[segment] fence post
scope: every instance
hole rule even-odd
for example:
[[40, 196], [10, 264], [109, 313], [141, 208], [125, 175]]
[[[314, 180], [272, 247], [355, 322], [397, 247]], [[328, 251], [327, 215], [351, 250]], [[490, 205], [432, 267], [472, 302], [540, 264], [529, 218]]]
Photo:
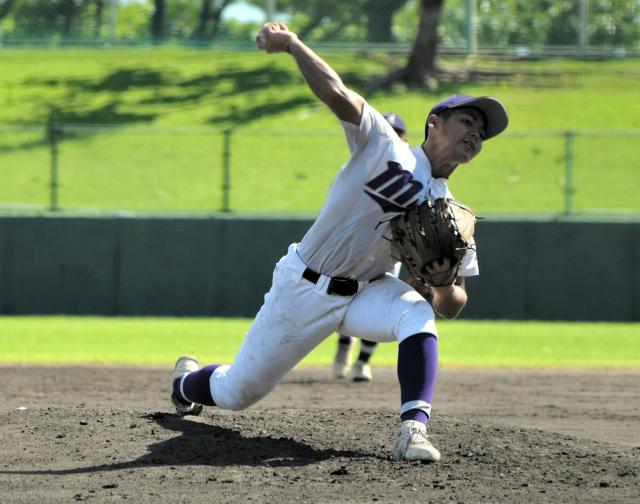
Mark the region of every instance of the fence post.
[[223, 133], [223, 172], [222, 195], [222, 212], [230, 212], [230, 160], [230, 149], [232, 130], [226, 129]]
[[474, 56], [477, 54], [477, 0], [466, 0], [465, 3], [466, 27], [466, 45], [467, 55]]
[[587, 48], [588, 42], [588, 0], [579, 0], [578, 5], [578, 41], [577, 39], [578, 47], [578, 51], [581, 52]]
[[573, 203], [574, 183], [573, 179], [574, 163], [574, 144], [575, 132], [570, 130], [565, 132], [565, 203], [564, 214], [569, 215], [573, 213]]
[[49, 207], [51, 211], [55, 211], [59, 210], [58, 199], [58, 190], [59, 186], [58, 175], [58, 142], [62, 135], [62, 127], [57, 123], [53, 122], [48, 124], [47, 131], [50, 147], [50, 203]]
[[117, 18], [118, 4], [117, 0], [109, 0], [109, 40], [112, 44], [116, 42], [117, 34]]

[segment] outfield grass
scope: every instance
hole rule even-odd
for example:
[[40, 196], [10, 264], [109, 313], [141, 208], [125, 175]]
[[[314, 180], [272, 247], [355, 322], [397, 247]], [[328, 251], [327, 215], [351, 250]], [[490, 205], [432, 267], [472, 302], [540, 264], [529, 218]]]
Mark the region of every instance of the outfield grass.
[[[311, 94], [291, 58], [250, 52], [226, 52], [214, 49], [148, 48], [133, 50], [3, 50], [0, 54], [0, 127], [46, 123], [50, 118], [90, 129], [69, 131], [59, 145], [60, 204], [64, 207], [158, 211], [215, 211], [222, 207], [223, 129], [234, 128], [231, 145], [231, 207], [236, 211], [317, 212], [339, 165], [349, 156], [336, 119]], [[435, 101], [453, 92], [498, 96], [510, 111], [511, 125], [507, 133], [485, 145], [485, 152], [451, 181], [454, 193], [482, 213], [557, 213], [564, 210], [565, 140], [561, 135], [566, 130], [611, 132], [638, 131], [640, 67], [638, 60], [501, 62], [477, 60], [474, 67], [512, 72], [512, 77], [499, 81], [489, 79], [445, 85], [435, 94], [398, 87], [384, 91], [368, 91], [367, 79], [403, 63], [402, 56], [322, 53], [355, 89], [363, 93], [378, 110], [399, 112], [406, 120], [412, 141], [420, 142], [426, 112]], [[575, 184], [574, 203], [576, 210], [623, 210], [640, 212], [640, 201], [634, 193], [640, 182], [635, 160], [640, 152], [640, 136], [578, 136], [575, 146]], [[49, 146], [42, 128], [20, 131], [0, 129], [0, 156], [4, 182], [0, 187], [0, 206], [46, 206], [48, 202]], [[122, 128], [104, 132], [89, 128], [91, 124], [119, 124]], [[444, 62], [461, 67], [461, 59]], [[153, 132], [142, 132], [139, 127], [154, 127]]]
[[[89, 317], [1, 317], [0, 322], [0, 363], [21, 364], [106, 364], [171, 366], [179, 354], [192, 353], [209, 363], [226, 363], [231, 362], [251, 321], [247, 319], [207, 318], [111, 318]], [[606, 323], [500, 322], [458, 320], [439, 322], [440, 340], [440, 361], [444, 367], [585, 368], [640, 369], [640, 324]], [[337, 339], [332, 336], [311, 353], [301, 364], [308, 366], [327, 366], [331, 363]], [[381, 344], [372, 362], [376, 366], [395, 366], [397, 344]]]

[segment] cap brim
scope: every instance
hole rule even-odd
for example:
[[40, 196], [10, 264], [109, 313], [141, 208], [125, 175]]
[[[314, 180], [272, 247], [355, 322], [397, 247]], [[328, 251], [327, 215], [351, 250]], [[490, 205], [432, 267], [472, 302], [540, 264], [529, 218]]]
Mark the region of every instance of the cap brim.
[[485, 131], [485, 140], [489, 139], [503, 132], [508, 125], [509, 121], [507, 111], [500, 101], [491, 97], [479, 97], [448, 108], [449, 109], [467, 108], [470, 107], [480, 110], [485, 116], [486, 120]]

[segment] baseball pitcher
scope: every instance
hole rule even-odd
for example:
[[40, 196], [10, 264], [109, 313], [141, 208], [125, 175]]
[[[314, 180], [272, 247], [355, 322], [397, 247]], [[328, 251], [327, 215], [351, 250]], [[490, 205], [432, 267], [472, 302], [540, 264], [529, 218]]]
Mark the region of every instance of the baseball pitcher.
[[[397, 341], [399, 345], [397, 368], [400, 385], [400, 430], [393, 452], [395, 459], [438, 461], [441, 456], [428, 437], [426, 427], [432, 412], [432, 401], [438, 363], [435, 311], [447, 318], [456, 317], [467, 303], [464, 277], [478, 275], [478, 264], [469, 222], [460, 227], [447, 182], [456, 169], [479, 155], [484, 142], [505, 130], [509, 120], [504, 106], [495, 98], [454, 95], [436, 104], [426, 117], [424, 143], [412, 148], [402, 141], [384, 117], [344, 84], [336, 72], [282, 23], [266, 23], [256, 37], [257, 48], [268, 53], [281, 53], [293, 58], [312, 92], [334, 113], [342, 125], [350, 151], [350, 159], [339, 169], [320, 214], [299, 244], [293, 243], [274, 268], [273, 283], [232, 364], [201, 366], [194, 356], [180, 356], [173, 371], [171, 400], [179, 414], [198, 414], [204, 405], [233, 410], [245, 409], [263, 398], [284, 376], [314, 348], [334, 332], [379, 342]], [[432, 290], [430, 303], [411, 286], [390, 274], [397, 257], [403, 260], [415, 279]]]

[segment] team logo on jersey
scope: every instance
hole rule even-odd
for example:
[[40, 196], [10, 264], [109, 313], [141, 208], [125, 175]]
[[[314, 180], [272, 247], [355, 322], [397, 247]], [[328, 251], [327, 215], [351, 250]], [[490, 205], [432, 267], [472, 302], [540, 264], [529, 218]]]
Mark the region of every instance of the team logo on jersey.
[[420, 192], [424, 185], [418, 181], [414, 180], [412, 174], [408, 171], [403, 169], [399, 163], [394, 161], [387, 161], [388, 169], [365, 184], [364, 192], [379, 204], [384, 213], [397, 212], [404, 212], [408, 207], [417, 202], [419, 192]]

